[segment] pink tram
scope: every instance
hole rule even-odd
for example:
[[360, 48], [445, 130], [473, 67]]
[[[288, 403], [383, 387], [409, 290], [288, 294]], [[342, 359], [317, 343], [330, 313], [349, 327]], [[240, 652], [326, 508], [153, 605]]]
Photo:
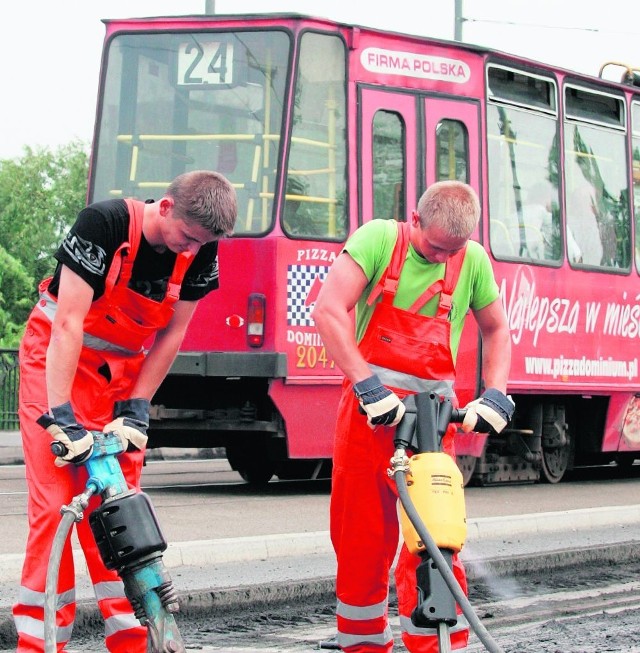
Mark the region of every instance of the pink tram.
[[[176, 174], [205, 167], [223, 172], [237, 188], [240, 211], [235, 235], [220, 245], [221, 288], [200, 304], [183, 347], [153, 403], [151, 446], [224, 447], [231, 465], [250, 483], [263, 483], [272, 478], [324, 478], [330, 470], [333, 429], [341, 377], [314, 328], [309, 312], [327, 271], [350, 232], [369, 219], [407, 219], [425, 187], [438, 179], [460, 179], [473, 185], [481, 199], [484, 214], [476, 237], [490, 252], [511, 328], [514, 360], [509, 387], [518, 407], [511, 429], [497, 437], [460, 435], [457, 447], [466, 481], [485, 485], [513, 481], [558, 481], [575, 465], [612, 462], [628, 466], [640, 453], [640, 91], [635, 70], [621, 67], [621, 82], [579, 74], [473, 45], [398, 34], [299, 15], [269, 14], [107, 20], [89, 189], [91, 202], [116, 196], [157, 197]], [[472, 318], [466, 328], [459, 353], [457, 390], [462, 404], [479, 394], [482, 384], [478, 333]]]

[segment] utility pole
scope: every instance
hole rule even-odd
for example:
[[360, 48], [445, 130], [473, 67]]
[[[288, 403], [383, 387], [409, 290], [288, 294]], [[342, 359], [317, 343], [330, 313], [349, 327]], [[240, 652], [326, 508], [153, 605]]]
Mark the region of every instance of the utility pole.
[[215, 0], [205, 0], [205, 14], [208, 15], [215, 15]]
[[454, 40], [461, 42], [462, 40], [462, 26], [464, 21], [462, 13], [462, 6], [463, 0], [455, 0], [455, 7], [454, 30]]

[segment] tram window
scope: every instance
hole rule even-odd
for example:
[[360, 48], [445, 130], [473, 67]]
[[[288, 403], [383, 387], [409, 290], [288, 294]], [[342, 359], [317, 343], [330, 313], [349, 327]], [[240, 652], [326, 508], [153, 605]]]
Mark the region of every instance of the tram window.
[[95, 149], [93, 200], [129, 196], [145, 199], [161, 196], [171, 179], [183, 172], [198, 169], [214, 169], [226, 175], [236, 188], [238, 196], [238, 216], [235, 233], [257, 235], [271, 228], [283, 112], [291, 38], [282, 30], [236, 32], [121, 34], [110, 41], [106, 57], [106, 76], [100, 104], [98, 132]]
[[[567, 92], [570, 106], [575, 100], [576, 96], [580, 96], [580, 115], [588, 117], [588, 121], [581, 122], [567, 117], [564, 133], [565, 156], [564, 160], [567, 225], [572, 229], [580, 251], [580, 258], [570, 261], [573, 265], [625, 270], [630, 266], [631, 237], [627, 172], [626, 137], [623, 126], [616, 124], [616, 128], [607, 128], [602, 125], [613, 120], [613, 114], [622, 114], [623, 110], [613, 111], [611, 101], [603, 101], [601, 94], [569, 88]], [[577, 111], [569, 106], [567, 115], [576, 115]], [[589, 96], [593, 96], [593, 107], [588, 106]], [[599, 116], [599, 109], [605, 116]]]
[[632, 140], [633, 189], [635, 222], [635, 258], [637, 271], [640, 271], [640, 102], [633, 102], [631, 110], [632, 123], [632, 131], [633, 135]]
[[604, 93], [595, 93], [588, 90], [575, 87], [568, 84], [565, 89], [566, 101], [565, 112], [567, 117], [593, 123], [614, 126], [622, 128], [625, 122], [623, 99]]
[[456, 180], [469, 183], [468, 148], [468, 134], [466, 126], [460, 121], [445, 119], [440, 122], [436, 129], [436, 141], [437, 159], [436, 172], [437, 180]]
[[557, 99], [556, 86], [553, 80], [540, 76], [526, 73], [500, 65], [490, 64], [487, 70], [487, 93], [490, 101], [496, 101], [544, 111], [555, 115], [557, 110]]
[[[563, 248], [558, 187], [558, 169], [559, 151], [555, 116], [503, 104], [488, 104], [487, 109], [489, 204], [490, 209], [489, 240], [493, 255], [499, 259], [522, 259], [537, 263], [556, 265], [561, 261]], [[567, 234], [568, 247], [572, 247], [572, 238]]]
[[344, 42], [338, 36], [309, 32], [302, 34], [294, 100], [293, 124], [283, 207], [283, 230], [296, 238], [308, 238], [344, 241], [348, 232], [346, 193], [347, 178], [345, 69], [346, 65]]
[[405, 126], [402, 118], [398, 113], [381, 110], [376, 113], [373, 120], [372, 156], [373, 186], [373, 219], [390, 219], [405, 220]]

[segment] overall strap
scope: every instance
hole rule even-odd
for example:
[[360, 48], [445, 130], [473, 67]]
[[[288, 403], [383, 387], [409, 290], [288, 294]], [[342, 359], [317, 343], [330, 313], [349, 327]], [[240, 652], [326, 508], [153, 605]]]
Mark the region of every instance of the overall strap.
[[145, 203], [127, 198], [124, 200], [127, 206], [129, 217], [129, 225], [128, 240], [124, 242], [119, 246], [114, 255], [113, 260], [105, 280], [105, 286], [104, 295], [107, 296], [111, 293], [118, 279], [122, 279], [123, 283], [126, 285], [131, 277], [133, 266], [142, 236], [142, 227]]
[[367, 301], [367, 305], [372, 305], [383, 292], [383, 298], [392, 301], [396, 293], [400, 275], [408, 250], [409, 244], [410, 224], [405, 222], [397, 222], [397, 236], [390, 262], [382, 276], [372, 291]]
[[[118, 279], [126, 288], [131, 277], [135, 260], [142, 237], [142, 231], [145, 203], [138, 200], [125, 199], [130, 214], [129, 229], [129, 240], [119, 247], [114, 258], [114, 262], [108, 274], [106, 288], [110, 290]], [[182, 282], [187, 271], [194, 258], [192, 253], [187, 252], [177, 254], [175, 263], [167, 285], [166, 298], [171, 304], [178, 300]], [[111, 285], [107, 286], [110, 281]]]
[[166, 299], [172, 302], [172, 303], [178, 300], [183, 279], [188, 269], [194, 258], [193, 254], [189, 252], [177, 254], [173, 270], [169, 279], [166, 292]]
[[440, 293], [439, 303], [436, 317], [447, 317], [452, 307], [452, 296], [456, 286], [464, 260], [467, 247], [464, 247], [455, 254], [447, 259], [445, 269], [445, 275], [444, 279], [437, 280], [419, 296], [409, 309], [409, 312], [415, 313], [431, 299], [436, 293]]
[[[467, 248], [466, 244], [459, 252], [447, 259], [444, 278], [436, 281], [420, 295], [407, 311], [415, 313], [439, 292], [440, 298], [436, 317], [447, 317], [451, 309], [452, 303], [452, 296], [456, 286], [464, 260]], [[382, 293], [384, 301], [392, 302], [398, 287], [400, 274], [405, 261], [409, 245], [410, 224], [405, 222], [397, 222], [397, 238], [389, 265], [367, 300], [367, 305], [372, 305]]]
[[145, 203], [139, 200], [125, 199], [129, 212], [130, 219], [129, 222], [129, 234], [128, 251], [122, 262], [120, 278], [126, 287], [131, 277], [134, 263], [140, 244], [142, 236], [143, 223]]

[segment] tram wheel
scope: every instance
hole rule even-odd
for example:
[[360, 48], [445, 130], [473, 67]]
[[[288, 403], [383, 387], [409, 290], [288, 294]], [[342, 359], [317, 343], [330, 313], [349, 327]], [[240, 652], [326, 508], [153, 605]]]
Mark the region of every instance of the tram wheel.
[[457, 455], [456, 460], [457, 464], [462, 474], [463, 482], [463, 486], [466, 487], [470, 482], [475, 471], [478, 459], [477, 457], [470, 455]]
[[569, 442], [563, 447], [546, 448], [542, 448], [541, 467], [541, 481], [554, 484], [561, 481], [568, 469], [571, 456], [571, 447]]
[[249, 484], [255, 486], [262, 486], [267, 484], [273, 476], [275, 471], [273, 468], [267, 470], [263, 464], [259, 467], [255, 466], [248, 466], [237, 470], [242, 479]]
[[253, 486], [264, 486], [271, 480], [275, 473], [276, 469], [276, 463], [268, 459], [266, 455], [266, 445], [262, 446], [258, 445], [253, 447], [233, 446], [226, 446], [226, 452], [227, 458], [232, 469], [236, 471], [244, 481]]

